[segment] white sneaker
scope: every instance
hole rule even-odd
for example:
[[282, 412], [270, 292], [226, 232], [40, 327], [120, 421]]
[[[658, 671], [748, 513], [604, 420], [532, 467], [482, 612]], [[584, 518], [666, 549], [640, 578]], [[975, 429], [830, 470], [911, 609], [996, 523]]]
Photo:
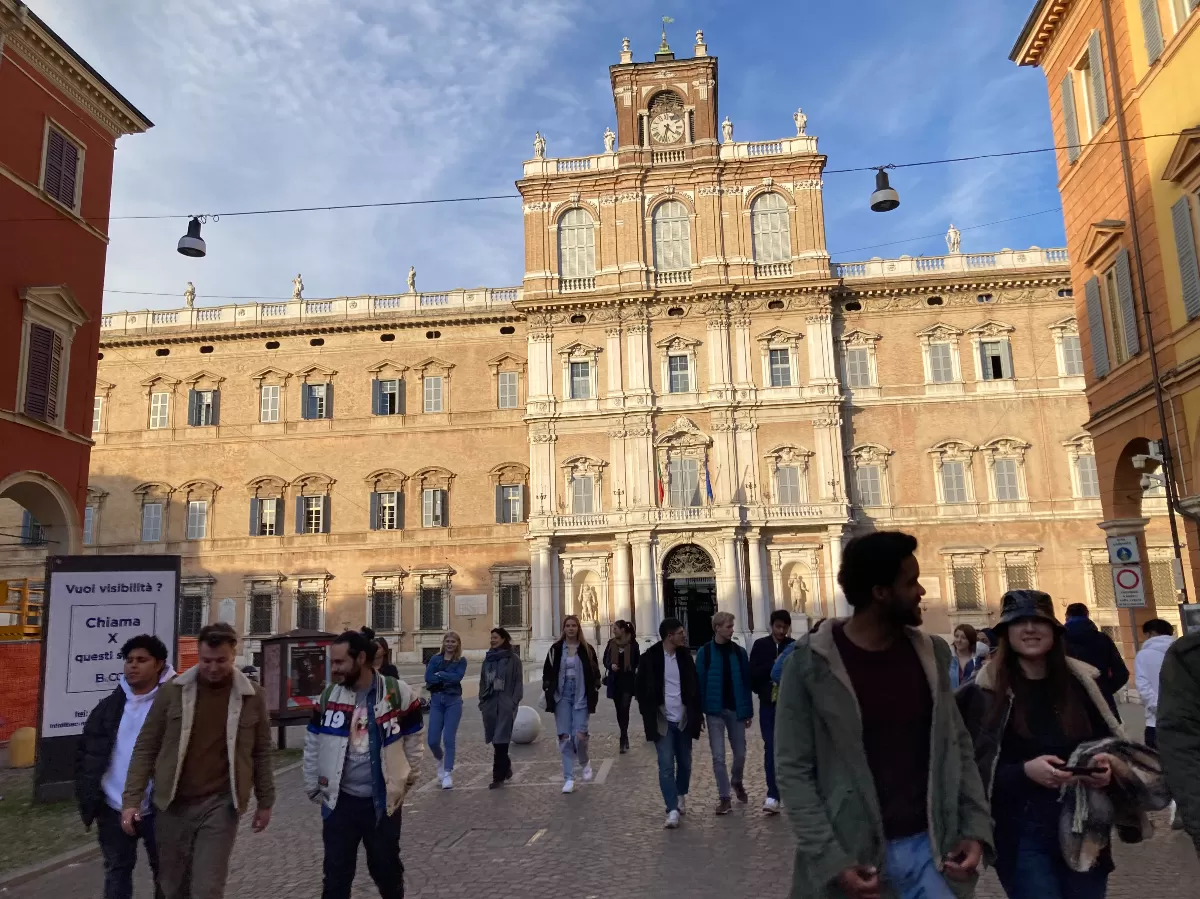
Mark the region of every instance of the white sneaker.
[[591, 782], [594, 776], [592, 767], [589, 764], [584, 767], [582, 775], [584, 782]]
[[681, 817], [686, 814], [686, 796], [683, 795], [678, 796], [677, 807], [678, 813]]
[[441, 778], [441, 789], [446, 790], [452, 789], [453, 785], [451, 773], [446, 772]]
[[775, 815], [779, 814], [780, 808], [780, 804], [778, 800], [768, 797], [763, 804], [763, 813], [770, 815]]
[[575, 788], [575, 783], [573, 779], [569, 778], [565, 780], [564, 785], [562, 789], [562, 793], [566, 794], [573, 793]]
[[438, 761], [436, 768], [436, 776], [439, 781], [445, 778], [446, 772], [443, 761]]
[[669, 829], [674, 829], [678, 827], [680, 823], [680, 811], [669, 811], [666, 817], [664, 828]]

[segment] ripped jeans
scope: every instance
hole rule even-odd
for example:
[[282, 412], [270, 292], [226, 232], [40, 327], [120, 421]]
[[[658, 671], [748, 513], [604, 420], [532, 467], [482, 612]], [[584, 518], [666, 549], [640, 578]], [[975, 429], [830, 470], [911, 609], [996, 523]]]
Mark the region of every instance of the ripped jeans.
[[555, 719], [560, 751], [562, 755], [564, 779], [573, 779], [574, 763], [577, 757], [581, 766], [587, 766], [589, 761], [588, 749], [589, 737], [588, 732], [589, 712], [585, 701], [582, 708], [576, 708], [582, 689], [575, 678], [566, 678], [555, 704]]

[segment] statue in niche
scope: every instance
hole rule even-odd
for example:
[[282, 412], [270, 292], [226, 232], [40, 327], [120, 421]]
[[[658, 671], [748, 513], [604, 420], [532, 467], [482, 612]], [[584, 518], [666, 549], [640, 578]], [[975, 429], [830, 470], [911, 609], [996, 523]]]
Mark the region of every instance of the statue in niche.
[[947, 244], [949, 253], [955, 255], [960, 254], [961, 248], [961, 232], [951, 223], [945, 239]]
[[808, 119], [807, 115], [803, 112], [802, 108], [798, 108], [796, 112], [794, 113], [793, 118], [797, 131], [797, 136], [805, 136], [806, 132], [806, 127]]
[[807, 606], [809, 599], [809, 590], [803, 576], [798, 572], [793, 572], [787, 583], [791, 610], [793, 613], [806, 614]]
[[727, 143], [732, 141], [734, 128], [733, 124], [727, 115], [721, 125], [723, 141]]
[[534, 146], [534, 157], [541, 160], [545, 155], [546, 143], [545, 139], [538, 130], [535, 134], [533, 146]]
[[293, 284], [292, 299], [297, 300], [302, 299], [302, 294], [304, 289], [304, 285], [301, 274], [297, 274], [292, 283]]
[[186, 308], [193, 308], [196, 296], [196, 291], [192, 282], [188, 280], [184, 295]]
[[610, 128], [606, 127], [603, 137], [604, 145], [606, 153], [612, 153], [614, 148], [616, 137], [615, 133]]
[[579, 589], [578, 604], [580, 617], [583, 622], [596, 622], [598, 619], [598, 599], [594, 588], [590, 584], [585, 584]]

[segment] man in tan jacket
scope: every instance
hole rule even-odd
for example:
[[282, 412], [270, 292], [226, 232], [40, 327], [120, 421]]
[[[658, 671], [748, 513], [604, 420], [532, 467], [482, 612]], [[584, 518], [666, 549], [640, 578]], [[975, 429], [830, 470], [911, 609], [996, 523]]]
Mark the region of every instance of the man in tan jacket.
[[237, 635], [227, 623], [204, 626], [198, 637], [198, 665], [160, 688], [134, 748], [125, 785], [122, 820], [126, 832], [133, 833], [146, 787], [152, 780], [160, 863], [160, 884], [166, 899], [220, 899], [223, 894], [240, 813], [247, 811], [252, 784], [257, 804], [253, 820], [253, 831], [260, 832], [268, 826], [275, 797], [271, 757], [269, 718], [261, 689], [234, 668]]

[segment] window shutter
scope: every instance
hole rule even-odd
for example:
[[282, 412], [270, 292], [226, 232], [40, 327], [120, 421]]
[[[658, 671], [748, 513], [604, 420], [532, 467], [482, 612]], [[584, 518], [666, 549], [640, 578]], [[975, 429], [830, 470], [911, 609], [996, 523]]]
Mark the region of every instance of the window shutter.
[[1108, 103], [1106, 93], [1101, 40], [1099, 31], [1093, 31], [1089, 38], [1089, 65], [1092, 82], [1095, 107], [1095, 115], [1097, 127], [1105, 123], [1109, 116]]
[[259, 536], [260, 500], [256, 497], [251, 499], [250, 504], [249, 536]]
[[371, 410], [373, 415], [379, 415], [383, 413], [382, 395], [381, 382], [378, 378], [372, 380], [371, 385], [372, 395], [372, 403]]
[[309, 420], [312, 416], [311, 407], [312, 409], [311, 385], [306, 383], [301, 385], [301, 409], [302, 419]]
[[188, 394], [188, 426], [196, 426], [199, 424], [198, 391], [194, 389], [189, 389]]
[[29, 545], [33, 543], [33, 535], [34, 521], [31, 513], [27, 510], [23, 510], [21, 528], [21, 544]]
[[448, 528], [447, 491], [439, 489], [435, 491], [434, 497], [435, 507], [435, 517], [439, 526]]
[[26, 361], [26, 389], [24, 411], [27, 416], [44, 421], [52, 421], [56, 411], [58, 372], [59, 365], [55, 357], [61, 355], [61, 338], [53, 329], [32, 323], [29, 327], [29, 340]]
[[215, 426], [220, 424], [220, 393], [219, 389], [214, 389], [212, 392], [212, 419], [211, 424]]
[[302, 494], [295, 498], [295, 534], [304, 534], [304, 498]]
[[530, 494], [530, 489], [527, 483], [522, 487], [521, 496], [521, 520], [522, 522], [526, 521], [527, 511], [530, 506], [530, 502], [529, 498]]
[[513, 523], [524, 522], [524, 487], [518, 487], [518, 506]]
[[992, 380], [992, 374], [988, 357], [985, 350], [984, 344], [981, 342], [979, 345], [979, 358], [980, 374], [981, 380]]
[[334, 387], [332, 382], [326, 382], [325, 387], [326, 396], [325, 411], [325, 419], [333, 419], [334, 399]]
[[380, 497], [378, 492], [371, 492], [369, 500], [369, 528], [372, 530], [378, 530], [380, 526]]
[[1171, 210], [1179, 268], [1181, 277], [1184, 306], [1188, 321], [1200, 316], [1200, 268], [1198, 264], [1196, 244], [1189, 199], [1186, 194], [1174, 204]]
[[1108, 352], [1104, 327], [1099, 281], [1095, 276], [1086, 282], [1085, 291], [1088, 324], [1094, 375], [1097, 380], [1106, 377], [1110, 370]]
[[327, 492], [322, 498], [322, 512], [321, 533], [330, 533], [331, 527], [331, 496]]
[[1126, 351], [1130, 357], [1136, 356], [1140, 350], [1137, 327], [1137, 319], [1131, 275], [1129, 250], [1123, 250], [1116, 258], [1116, 276], [1119, 302], [1125, 334]]
[[403, 490], [398, 490], [396, 494], [396, 529], [404, 530], [404, 518], [405, 496]]
[[406, 383], [404, 379], [399, 379], [397, 389], [397, 413], [402, 415], [406, 414]]
[[56, 331], [51, 331], [51, 349], [49, 361], [49, 372], [46, 395], [46, 421], [52, 423], [57, 420], [57, 405], [59, 397], [59, 388], [63, 343], [61, 335]]
[[76, 205], [75, 199], [76, 181], [78, 162], [78, 148], [68, 140], [63, 139], [62, 172], [58, 199], [67, 207], [74, 209]]
[[1079, 128], [1071, 73], [1067, 73], [1061, 84], [1061, 99], [1066, 137], [1068, 163], [1074, 163], [1080, 155]]
[[1002, 363], [1003, 377], [1007, 379], [1011, 379], [1015, 378], [1012, 354], [1011, 339], [1002, 342]]
[[65, 139], [61, 133], [51, 128], [48, 133], [47, 140], [43, 189], [56, 199], [60, 199], [61, 195], [62, 170]]
[[495, 510], [496, 514], [495, 519], [496, 523], [505, 523], [503, 501], [503, 487], [498, 484], [495, 488]]
[[1164, 42], [1158, 6], [1158, 0], [1140, 0], [1141, 12], [1148, 63], [1152, 64], [1160, 57], [1164, 47]]

